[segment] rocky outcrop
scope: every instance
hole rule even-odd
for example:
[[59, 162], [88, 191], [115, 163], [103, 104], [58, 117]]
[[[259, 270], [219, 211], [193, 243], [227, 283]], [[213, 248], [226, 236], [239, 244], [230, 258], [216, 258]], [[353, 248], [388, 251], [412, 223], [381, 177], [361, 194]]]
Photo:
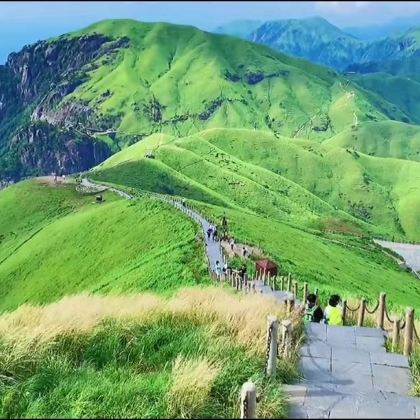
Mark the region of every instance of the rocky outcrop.
[[17, 93], [25, 105], [54, 88], [59, 81], [68, 80], [68, 86], [76, 87], [79, 80], [77, 76], [84, 77], [77, 73], [86, 65], [99, 57], [109, 54], [117, 49], [128, 45], [128, 38], [114, 40], [102, 35], [96, 34], [73, 38], [62, 37], [52, 42], [42, 41], [30, 46], [26, 46], [18, 53], [13, 53], [9, 55], [6, 65], [17, 79]]
[[45, 122], [38, 122], [20, 130], [14, 136], [10, 145], [10, 152], [18, 158], [22, 172], [16, 174], [16, 178], [25, 174], [35, 175], [46, 174], [57, 171], [61, 173], [71, 173], [86, 170], [98, 164], [103, 161], [111, 155], [111, 150], [107, 144], [87, 135], [75, 132], [71, 130], [62, 129]]
[[15, 179], [28, 175], [48, 173], [57, 170], [68, 173], [88, 169], [107, 158], [111, 153], [109, 146], [89, 135], [87, 127], [92, 126], [108, 129], [117, 122], [98, 115], [87, 103], [67, 99], [68, 95], [88, 79], [87, 72], [95, 68], [97, 59], [108, 61], [113, 60], [119, 49], [128, 46], [129, 38], [112, 39], [101, 34], [92, 34], [74, 38], [63, 36], [51, 41], [41, 41], [29, 46], [25, 46], [20, 52], [10, 54], [5, 65], [0, 67], [0, 176]]

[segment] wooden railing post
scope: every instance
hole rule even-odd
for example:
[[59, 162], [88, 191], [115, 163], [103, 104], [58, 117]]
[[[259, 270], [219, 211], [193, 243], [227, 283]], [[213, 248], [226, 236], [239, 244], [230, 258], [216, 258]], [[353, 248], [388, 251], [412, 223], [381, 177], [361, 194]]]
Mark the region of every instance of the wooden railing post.
[[286, 300], [286, 312], [289, 316], [290, 315], [294, 308], [295, 298], [293, 297], [291, 298]]
[[292, 290], [292, 284], [291, 273], [289, 273], [288, 276], [287, 291], [291, 292]]
[[303, 304], [305, 305], [307, 300], [308, 292], [308, 283], [306, 282], [304, 282], [303, 291]]
[[241, 392], [241, 402], [240, 413], [241, 411], [240, 418], [243, 419], [256, 419], [256, 387], [254, 383], [250, 382], [247, 382], [243, 384]]
[[400, 320], [396, 318], [393, 321], [392, 340], [392, 350], [393, 352], [397, 350], [399, 343], [400, 324]]
[[284, 276], [281, 276], [280, 280], [281, 280], [280, 286], [280, 290], [283, 291], [284, 289]]
[[379, 298], [379, 302], [377, 318], [377, 328], [383, 329], [384, 327], [385, 306], [386, 298], [386, 294], [382, 292], [381, 291]]
[[364, 321], [364, 317], [366, 305], [366, 301], [363, 297], [360, 302], [360, 306], [358, 316], [357, 326], [361, 327], [362, 326], [363, 326]]
[[299, 282], [295, 281], [293, 283], [293, 291], [295, 298], [296, 299], [297, 299], [298, 293], [298, 283]]
[[408, 357], [411, 353], [413, 346], [414, 323], [414, 309], [410, 308], [407, 308], [406, 311], [405, 333], [404, 342], [404, 355]]
[[343, 325], [345, 325], [346, 316], [347, 312], [347, 300], [343, 300], [342, 313]]
[[277, 359], [277, 354], [278, 332], [278, 321], [276, 316], [269, 316], [267, 320], [267, 351], [266, 372], [268, 377], [274, 377], [276, 373]]
[[292, 324], [290, 320], [283, 320], [282, 323], [282, 340], [283, 352], [283, 356], [287, 358], [291, 355], [291, 351], [292, 329]]

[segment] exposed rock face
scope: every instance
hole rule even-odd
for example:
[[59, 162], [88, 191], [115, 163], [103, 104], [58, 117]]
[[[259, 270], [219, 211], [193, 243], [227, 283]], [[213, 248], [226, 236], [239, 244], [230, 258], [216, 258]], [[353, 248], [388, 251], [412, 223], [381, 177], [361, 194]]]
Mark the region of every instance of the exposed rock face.
[[102, 122], [90, 105], [77, 101], [63, 99], [87, 80], [87, 72], [96, 66], [95, 60], [102, 57], [110, 61], [118, 49], [128, 46], [128, 38], [113, 39], [99, 34], [94, 34], [75, 38], [61, 37], [52, 42], [42, 41], [30, 46], [26, 46], [18, 53], [13, 53], [9, 55], [6, 65], [0, 67], [0, 179], [2, 174], [5, 179], [18, 179], [23, 176], [46, 173], [57, 170], [67, 173], [87, 169], [99, 163], [111, 154], [110, 147], [89, 135], [84, 127], [91, 125], [103, 127], [111, 121]]
[[90, 35], [72, 39], [63, 38], [52, 43], [41, 41], [31, 46], [26, 46], [18, 53], [13, 53], [9, 55], [6, 65], [18, 80], [17, 93], [24, 104], [28, 104], [39, 96], [55, 86], [58, 81], [66, 77], [69, 86], [73, 86], [73, 91], [77, 84], [77, 71], [100, 56], [127, 45], [128, 39], [123, 38], [116, 41], [102, 35]]
[[11, 145], [12, 150], [17, 151], [20, 164], [23, 168], [31, 168], [31, 174], [35, 175], [49, 173], [57, 171], [61, 173], [71, 173], [86, 170], [108, 158], [111, 154], [109, 147], [104, 143], [88, 136], [75, 133], [73, 131], [60, 129], [48, 123], [37, 123], [18, 131], [12, 140]]

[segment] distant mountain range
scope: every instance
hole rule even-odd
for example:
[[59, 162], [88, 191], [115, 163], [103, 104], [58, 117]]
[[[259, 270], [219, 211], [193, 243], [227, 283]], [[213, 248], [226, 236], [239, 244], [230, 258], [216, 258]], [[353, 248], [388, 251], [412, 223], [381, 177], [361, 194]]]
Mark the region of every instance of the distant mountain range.
[[[350, 71], [364, 73], [381, 71], [408, 76], [417, 73], [417, 55], [420, 27], [413, 27], [407, 30], [410, 20], [399, 21], [382, 28], [382, 35], [387, 34], [386, 38], [380, 40], [370, 41], [362, 39], [356, 37], [357, 31], [351, 29], [343, 30], [333, 25], [325, 19], [318, 17], [302, 19], [292, 19], [264, 22], [260, 24], [256, 21], [236, 22], [216, 28], [215, 32], [238, 36], [254, 42], [263, 44], [282, 52], [328, 66], [340, 71]], [[394, 28], [405, 29], [404, 33], [392, 34], [388, 33]], [[372, 38], [365, 33], [364, 38]]]

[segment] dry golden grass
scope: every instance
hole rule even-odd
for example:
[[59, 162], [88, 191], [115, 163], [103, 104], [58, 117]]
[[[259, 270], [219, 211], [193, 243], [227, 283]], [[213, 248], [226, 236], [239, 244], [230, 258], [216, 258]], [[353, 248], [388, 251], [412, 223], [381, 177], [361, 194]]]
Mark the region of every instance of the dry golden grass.
[[[171, 314], [188, 316], [204, 323], [214, 322], [215, 328], [221, 324], [228, 326], [232, 336], [236, 338], [238, 342], [259, 353], [264, 350], [266, 320], [268, 315], [277, 315], [280, 320], [285, 318], [284, 308], [273, 299], [257, 294], [240, 295], [219, 287], [208, 287], [204, 288], [182, 288], [174, 297], [165, 299], [151, 294], [142, 294], [119, 296], [78, 295], [65, 297], [56, 303], [40, 306], [24, 305], [14, 312], [2, 315], [0, 319], [0, 334], [6, 342], [31, 346], [37, 343], [47, 343], [60, 335], [75, 332], [88, 332], [107, 319], [126, 320], [134, 320], [145, 319], [155, 315]], [[298, 322], [298, 316], [294, 313], [292, 321]]]
[[167, 395], [167, 404], [169, 415], [179, 418], [195, 418], [195, 415], [203, 408], [207, 401], [213, 384], [220, 370], [216, 363], [203, 358], [190, 360], [179, 356], [175, 361], [172, 372], [172, 381], [170, 389]]

